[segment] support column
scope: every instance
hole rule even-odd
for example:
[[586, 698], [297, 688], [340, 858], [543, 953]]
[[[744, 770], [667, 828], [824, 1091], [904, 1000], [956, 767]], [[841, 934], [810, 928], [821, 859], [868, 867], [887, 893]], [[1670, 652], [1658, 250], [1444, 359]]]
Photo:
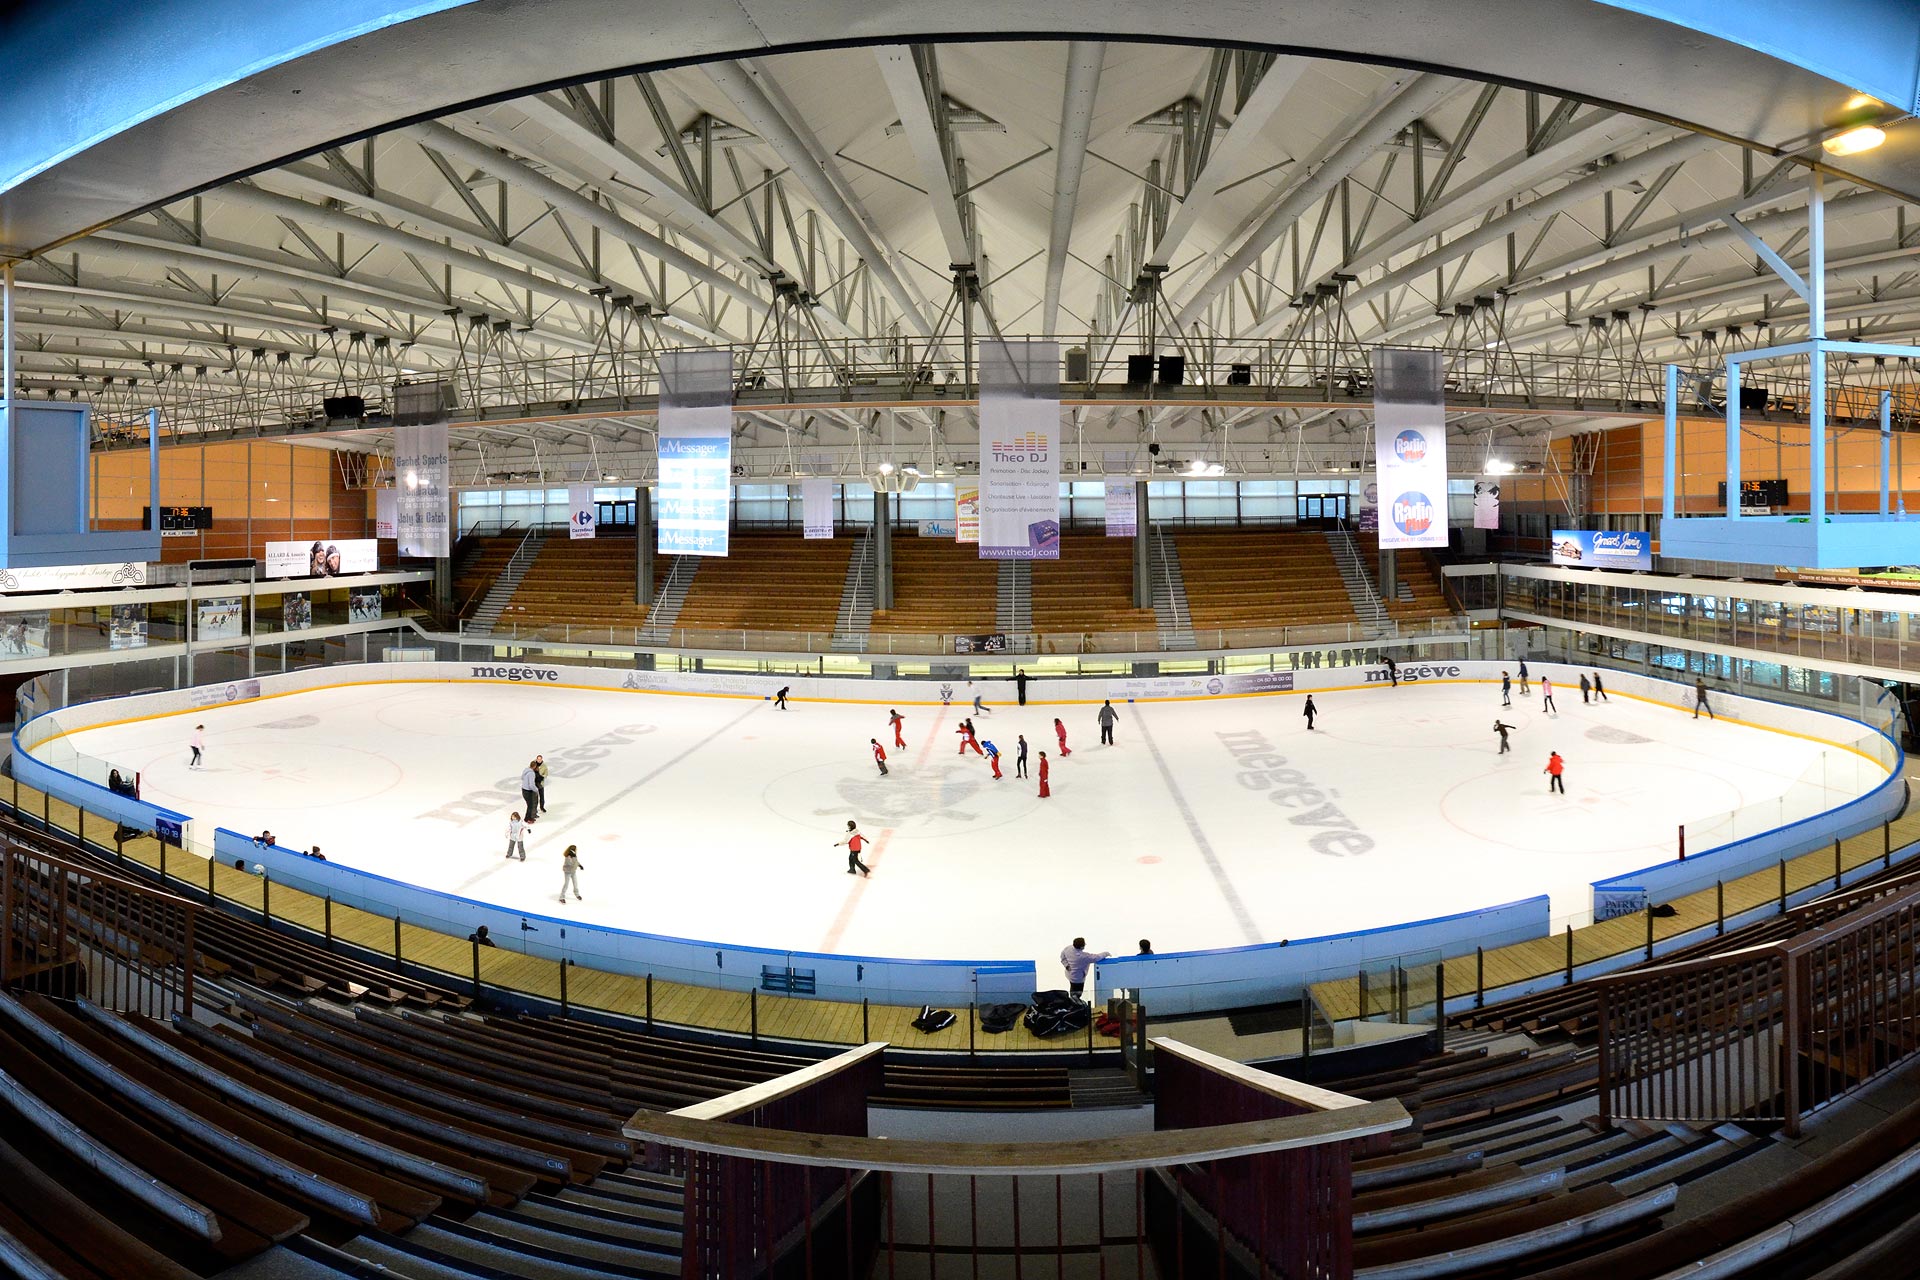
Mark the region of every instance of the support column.
[[1396, 552], [1382, 548], [1379, 554], [1378, 582], [1380, 596], [1383, 604], [1394, 599], [1398, 588]]
[[636, 563], [636, 603], [641, 606], [650, 606], [654, 601], [654, 584], [655, 580], [654, 561], [655, 541], [650, 489], [643, 485], [637, 485], [635, 497]]
[[1826, 338], [1824, 177], [1817, 169], [1810, 176], [1808, 256], [1806, 274], [1809, 308], [1809, 335], [1812, 341], [1809, 364], [1809, 511], [1811, 523], [1817, 526], [1825, 521], [1827, 501], [1826, 484], [1827, 422], [1825, 351], [1821, 348]]
[[451, 557], [435, 557], [433, 564], [433, 589], [434, 611], [436, 616], [451, 623], [456, 607], [454, 600], [454, 579]]
[[1151, 556], [1151, 523], [1147, 481], [1136, 481], [1134, 485], [1136, 509], [1136, 532], [1134, 537], [1133, 574], [1133, 607], [1142, 609], [1152, 607]]
[[891, 508], [890, 493], [876, 489], [874, 494], [873, 529], [875, 556], [874, 608], [882, 610], [891, 610], [894, 606]]

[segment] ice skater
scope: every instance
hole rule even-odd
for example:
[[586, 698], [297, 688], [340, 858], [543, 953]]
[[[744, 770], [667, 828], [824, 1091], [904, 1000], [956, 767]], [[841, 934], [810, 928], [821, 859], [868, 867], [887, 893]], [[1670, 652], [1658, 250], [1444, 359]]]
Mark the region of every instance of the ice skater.
[[782, 711], [789, 710], [787, 702], [790, 686], [784, 686], [776, 692], [774, 699], [776, 708]]
[[1594, 670], [1592, 674], [1592, 684], [1595, 697], [1604, 702], [1610, 702], [1603, 685], [1600, 671]]
[[1003, 777], [1000, 764], [1001, 752], [991, 740], [984, 740], [982, 744], [984, 748], [986, 758], [991, 765], [992, 775], [996, 780]]
[[1508, 735], [1516, 726], [1510, 725], [1496, 719], [1493, 725], [1493, 729], [1499, 736], [1499, 746], [1497, 754], [1507, 754], [1511, 751]]
[[963, 756], [970, 747], [977, 754], [984, 754], [981, 750], [975, 728], [970, 719], [961, 721], [960, 727], [955, 731], [962, 737], [958, 753]]
[[1695, 703], [1693, 713], [1693, 719], [1697, 720], [1701, 712], [1705, 711], [1711, 720], [1717, 719], [1708, 699], [1708, 692], [1702, 678], [1696, 678], [1695, 693]]
[[1398, 682], [1398, 665], [1395, 659], [1389, 654], [1383, 654], [1382, 659], [1389, 677], [1391, 687], [1397, 688]]
[[1564, 795], [1565, 791], [1563, 775], [1564, 771], [1564, 760], [1556, 750], [1549, 754], [1549, 759], [1543, 772], [1549, 776], [1550, 780], [1549, 786], [1550, 794], [1555, 792]]
[[1017, 735], [1016, 758], [1016, 778], [1029, 778], [1028, 768], [1029, 752], [1027, 740], [1021, 735]]
[[189, 769], [201, 768], [205, 743], [204, 724], [195, 724], [190, 736], [190, 756]]
[[1315, 719], [1317, 715], [1317, 708], [1312, 696], [1308, 693], [1303, 709], [1303, 716], [1307, 719], [1307, 731], [1313, 731], [1315, 726]]
[[1582, 696], [1583, 705], [1591, 702], [1591, 682], [1587, 674], [1582, 673], [1579, 678], [1579, 686]]
[[1554, 699], [1550, 677], [1543, 676], [1540, 682], [1543, 701], [1542, 706], [1543, 712], [1548, 712], [1557, 715], [1557, 706]]
[[526, 827], [520, 812], [516, 811], [511, 814], [507, 827], [507, 839], [506, 860], [513, 860], [517, 854], [519, 860], [524, 862], [526, 858], [524, 839]]
[[1508, 671], [1502, 670], [1501, 691], [1503, 702], [1503, 708], [1511, 707], [1512, 681]]
[[1048, 756], [1043, 750], [1039, 753], [1038, 774], [1038, 798], [1050, 798], [1049, 774], [1050, 775]]
[[[1056, 717], [1053, 722], [1059, 746], [1059, 752], [1064, 757], [1072, 754], [1067, 744], [1067, 731], [1061, 719]], [[1044, 752], [1041, 760], [1045, 759]]]
[[992, 710], [984, 704], [982, 694], [976, 692], [973, 698], [972, 705], [974, 714], [978, 715], [983, 714], [992, 715]]
[[1016, 685], [1017, 703], [1021, 706], [1025, 706], [1027, 702], [1027, 691], [1029, 678], [1023, 669], [1016, 669], [1015, 675], [1011, 678]]
[[1106, 700], [1097, 716], [1100, 732], [1100, 741], [1102, 745], [1114, 745], [1114, 728], [1117, 721], [1117, 712], [1113, 707], [1110, 700]]
[[534, 764], [530, 761], [523, 770], [520, 780], [527, 826], [533, 825], [539, 812], [538, 777]]
[[547, 803], [546, 786], [549, 775], [549, 769], [544, 760], [544, 755], [536, 755], [533, 760], [532, 765], [536, 778], [536, 790], [539, 801], [539, 813], [543, 816], [547, 811], [548, 807]]
[[886, 762], [886, 754], [883, 746], [874, 738], [870, 738], [870, 744], [875, 762], [880, 776], [887, 776], [889, 772]]
[[1522, 657], [1518, 663], [1518, 673], [1520, 684], [1520, 692], [1522, 696], [1530, 696], [1530, 681], [1526, 660]]
[[903, 735], [904, 717], [894, 708], [890, 713], [889, 721], [894, 731], [896, 748], [904, 750], [906, 746]]
[[848, 859], [847, 874], [852, 875], [857, 873], [867, 877], [871, 875], [870, 869], [862, 860], [860, 855], [867, 842], [866, 837], [858, 832], [856, 822], [849, 819], [846, 826], [847, 834], [846, 838], [836, 843], [835, 847], [846, 846], [848, 850]]
[[562, 855], [563, 873], [563, 883], [559, 901], [565, 904], [567, 892], [571, 889], [577, 902], [583, 899], [579, 892], [577, 875], [582, 866], [577, 853], [577, 845], [569, 844]]

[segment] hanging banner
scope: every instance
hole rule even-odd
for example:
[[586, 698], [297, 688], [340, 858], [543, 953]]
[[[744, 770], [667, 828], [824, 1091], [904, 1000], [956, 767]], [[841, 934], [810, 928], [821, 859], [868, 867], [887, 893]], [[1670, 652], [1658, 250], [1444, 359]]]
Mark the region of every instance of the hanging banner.
[[731, 466], [733, 358], [729, 350], [664, 350], [659, 357], [661, 384], [659, 419], [659, 483], [656, 498], [659, 553], [727, 556]]
[[1652, 569], [1652, 535], [1645, 531], [1553, 530], [1551, 546], [1551, 563], [1558, 566], [1647, 571]]
[[955, 541], [960, 543], [977, 544], [980, 540], [980, 509], [981, 490], [978, 482], [955, 485], [955, 518], [952, 524], [952, 535]]
[[394, 490], [389, 488], [375, 489], [375, 534], [377, 539], [393, 539], [397, 537], [396, 524], [396, 495]]
[[1370, 481], [1363, 485], [1357, 512], [1357, 527], [1360, 531], [1377, 532], [1379, 527], [1378, 491], [1378, 482]]
[[1376, 426], [1376, 476], [1380, 499], [1379, 544], [1382, 550], [1447, 546], [1447, 477], [1442, 360], [1439, 351], [1377, 348], [1373, 352]]
[[345, 574], [368, 573], [378, 570], [378, 542], [372, 538], [334, 542], [316, 541], [271, 542], [265, 543], [264, 576], [270, 578], [339, 576]]
[[450, 554], [449, 514], [450, 472], [447, 424], [443, 422], [422, 425], [394, 427], [396, 482], [394, 516], [398, 555], [439, 559]]
[[833, 496], [833, 481], [827, 478], [804, 478], [801, 483], [803, 507], [803, 538], [811, 540], [832, 539], [834, 535]]
[[1137, 535], [1137, 507], [1135, 482], [1130, 478], [1108, 478], [1105, 482], [1105, 532], [1107, 537], [1130, 537]]
[[1500, 500], [1500, 482], [1490, 477], [1483, 477], [1475, 482], [1472, 512], [1474, 528], [1478, 530], [1497, 530], [1499, 526]]
[[1054, 341], [987, 341], [979, 349], [980, 487], [980, 558], [991, 559], [1051, 560], [1059, 558], [1059, 348]]
[[590, 484], [570, 484], [568, 488], [569, 520], [569, 540], [592, 539], [596, 536], [597, 506], [594, 496], [594, 486]]

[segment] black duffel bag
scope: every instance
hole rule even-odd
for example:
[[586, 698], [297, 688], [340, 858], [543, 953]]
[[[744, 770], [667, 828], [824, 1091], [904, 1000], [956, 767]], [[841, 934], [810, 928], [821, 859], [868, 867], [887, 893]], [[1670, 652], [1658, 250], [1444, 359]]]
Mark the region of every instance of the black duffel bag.
[[1083, 1030], [1091, 1023], [1092, 1013], [1090, 1006], [1078, 1001], [1071, 1001], [1063, 1006], [1057, 1004], [1045, 1007], [1037, 1005], [1028, 1011], [1025, 1017], [1026, 1028], [1038, 1038], [1050, 1038]]

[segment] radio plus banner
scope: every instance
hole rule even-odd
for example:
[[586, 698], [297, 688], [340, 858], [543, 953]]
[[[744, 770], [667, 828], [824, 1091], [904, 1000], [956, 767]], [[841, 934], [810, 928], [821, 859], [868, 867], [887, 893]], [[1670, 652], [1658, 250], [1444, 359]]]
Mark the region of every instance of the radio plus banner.
[[1105, 482], [1105, 532], [1107, 537], [1131, 537], [1137, 534], [1137, 507], [1135, 482], [1130, 478], [1108, 478]]
[[569, 484], [568, 489], [569, 521], [569, 540], [596, 538], [597, 506], [594, 497], [594, 486], [590, 484]]
[[1379, 487], [1379, 544], [1382, 550], [1447, 546], [1447, 477], [1443, 369], [1439, 351], [1376, 348], [1373, 353], [1376, 425], [1376, 480]]
[[1652, 570], [1651, 534], [1645, 531], [1554, 530], [1552, 535], [1551, 564], [1562, 566], [1631, 570]]
[[977, 482], [968, 484], [955, 484], [955, 518], [953, 522], [953, 539], [958, 543], [976, 544], [980, 542], [981, 488]]
[[332, 541], [267, 542], [263, 576], [271, 578], [340, 576], [346, 574], [369, 573], [378, 570], [378, 541], [374, 539]]
[[803, 538], [813, 540], [832, 539], [834, 535], [832, 480], [825, 478], [804, 478], [801, 483], [803, 510]]
[[980, 345], [980, 557], [990, 559], [1059, 559], [1059, 354], [1057, 341], [987, 341]]
[[443, 422], [394, 428], [394, 467], [396, 476], [394, 526], [400, 556], [438, 558], [450, 555], [449, 516], [450, 471], [447, 424]]
[[663, 554], [727, 556], [731, 466], [733, 359], [731, 351], [671, 350], [660, 352], [659, 482], [656, 500], [659, 551]]

